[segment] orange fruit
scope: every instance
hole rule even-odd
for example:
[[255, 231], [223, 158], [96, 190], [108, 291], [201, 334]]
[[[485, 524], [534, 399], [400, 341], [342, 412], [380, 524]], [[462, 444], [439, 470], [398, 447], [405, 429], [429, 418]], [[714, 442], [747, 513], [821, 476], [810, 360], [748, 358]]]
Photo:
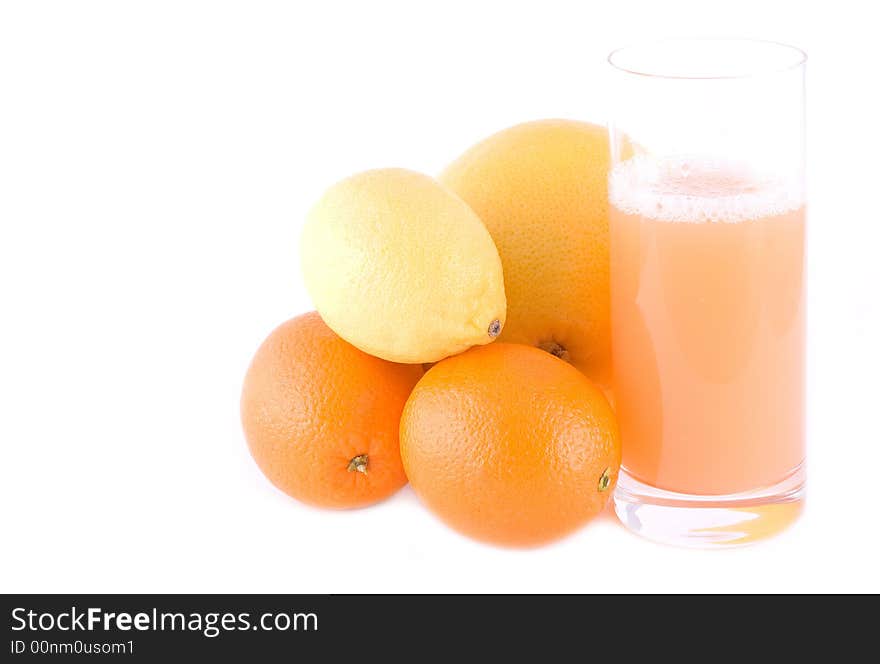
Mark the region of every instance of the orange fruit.
[[318, 506], [344, 508], [364, 506], [386, 498], [407, 483], [399, 452], [399, 421], [406, 399], [423, 373], [421, 366], [390, 363], [362, 352], [333, 333], [314, 311], [286, 321], [273, 331], [257, 350], [245, 377], [241, 400], [241, 418], [250, 452], [263, 473], [278, 488], [298, 500]]
[[423, 502], [451, 527], [474, 538], [498, 544], [529, 546], [549, 542], [574, 530], [603, 509], [616, 483], [621, 456], [619, 433], [613, 412], [601, 390], [574, 367], [537, 348], [517, 344], [495, 343], [440, 361], [425, 374], [409, 397], [401, 419], [401, 456], [411, 485]]
[[507, 303], [507, 318], [498, 340], [536, 346], [569, 362], [604, 387], [610, 387], [611, 364], [610, 331], [609, 223], [607, 185], [610, 160], [608, 135], [604, 127], [572, 120], [542, 120], [517, 125], [490, 136], [464, 153], [440, 175], [439, 180], [468, 203], [486, 225], [501, 257]]

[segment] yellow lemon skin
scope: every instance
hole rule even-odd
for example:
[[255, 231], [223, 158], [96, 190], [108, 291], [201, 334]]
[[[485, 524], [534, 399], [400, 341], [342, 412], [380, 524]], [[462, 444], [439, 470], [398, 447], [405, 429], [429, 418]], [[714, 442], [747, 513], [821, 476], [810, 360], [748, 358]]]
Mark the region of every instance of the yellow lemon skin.
[[359, 173], [332, 186], [309, 213], [301, 236], [301, 261], [305, 284], [323, 321], [341, 337], [363, 351], [389, 361], [404, 363], [434, 362], [473, 346], [492, 342], [505, 323], [506, 303], [501, 263], [498, 252], [484, 224], [465, 202], [427, 175], [401, 169], [379, 169]]
[[571, 120], [540, 120], [511, 127], [487, 138], [467, 151], [442, 173], [438, 179], [464, 199], [481, 218], [495, 241], [502, 260], [509, 314], [500, 340], [538, 346], [569, 362], [608, 390], [611, 376], [608, 201], [607, 184], [610, 158], [607, 132], [604, 127]]

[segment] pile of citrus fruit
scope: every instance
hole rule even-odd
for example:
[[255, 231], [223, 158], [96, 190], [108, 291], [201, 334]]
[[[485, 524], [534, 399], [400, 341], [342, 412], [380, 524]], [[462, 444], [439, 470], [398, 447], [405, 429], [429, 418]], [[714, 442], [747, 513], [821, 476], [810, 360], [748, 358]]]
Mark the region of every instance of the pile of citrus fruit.
[[427, 507], [454, 529], [485, 542], [528, 547], [552, 541], [578, 528], [604, 508], [616, 483], [620, 460], [620, 440], [613, 412], [605, 395], [610, 375], [610, 340], [607, 191], [608, 147], [605, 129], [585, 122], [550, 120], [523, 124], [495, 134], [463, 154], [436, 179], [400, 168], [359, 173], [332, 186], [309, 213], [300, 243], [305, 283], [317, 310], [282, 323], [259, 347], [245, 378], [241, 404], [243, 426], [251, 453], [266, 477], [284, 492], [304, 502], [331, 508], [361, 507], [385, 499], [408, 482]]

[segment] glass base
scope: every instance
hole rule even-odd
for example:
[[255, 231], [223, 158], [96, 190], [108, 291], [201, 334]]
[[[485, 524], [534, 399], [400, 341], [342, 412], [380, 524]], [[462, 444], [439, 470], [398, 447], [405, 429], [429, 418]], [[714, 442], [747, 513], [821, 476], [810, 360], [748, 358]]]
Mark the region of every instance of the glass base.
[[614, 497], [615, 511], [621, 522], [632, 531], [651, 540], [672, 545], [697, 548], [722, 548], [746, 545], [774, 535], [791, 525], [799, 516], [803, 506], [805, 473], [802, 463], [784, 479], [773, 486], [737, 494], [711, 496], [682, 494], [656, 488], [638, 481], [621, 469]]

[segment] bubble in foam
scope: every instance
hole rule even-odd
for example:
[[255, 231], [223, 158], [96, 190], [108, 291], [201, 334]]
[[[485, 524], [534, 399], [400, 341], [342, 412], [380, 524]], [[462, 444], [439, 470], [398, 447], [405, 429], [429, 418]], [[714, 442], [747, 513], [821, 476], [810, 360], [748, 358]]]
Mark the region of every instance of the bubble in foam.
[[670, 222], [739, 222], [787, 213], [803, 206], [803, 189], [797, 182], [761, 176], [742, 164], [695, 156], [657, 159], [640, 155], [619, 164], [612, 170], [609, 180], [609, 193], [611, 204], [622, 212]]

